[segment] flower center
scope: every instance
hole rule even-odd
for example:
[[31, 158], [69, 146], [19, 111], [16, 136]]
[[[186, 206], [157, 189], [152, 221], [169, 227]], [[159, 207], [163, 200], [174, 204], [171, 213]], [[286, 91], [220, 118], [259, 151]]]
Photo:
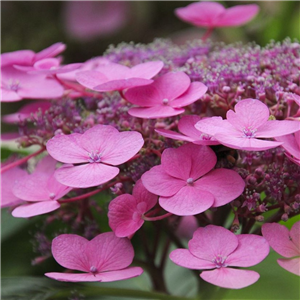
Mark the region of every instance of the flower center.
[[88, 152], [89, 159], [87, 160], [91, 163], [97, 163], [101, 161], [101, 155], [103, 154], [98, 152], [100, 151], [93, 151], [89, 153]]
[[169, 100], [165, 98], [165, 99], [162, 100], [163, 104], [163, 105], [167, 105], [169, 101]]
[[248, 128], [243, 128], [242, 133], [243, 131], [243, 136], [241, 137], [248, 138], [254, 138], [255, 136], [255, 132], [256, 134], [257, 129], [253, 129], [250, 127], [246, 127]]
[[225, 262], [227, 257], [222, 257], [221, 255], [217, 255], [213, 260], [213, 264], [214, 263], [216, 264], [216, 268], [227, 267], [227, 263], [226, 265]]
[[97, 268], [95, 266], [91, 266], [90, 268], [90, 272], [94, 274], [98, 272]]
[[186, 182], [187, 182], [188, 185], [193, 185], [194, 181], [194, 179], [192, 178], [188, 178]]
[[55, 197], [56, 196], [55, 193], [50, 193], [49, 196], [49, 198], [53, 200]]
[[10, 79], [7, 87], [8, 89], [13, 91], [16, 92], [17, 92], [20, 87], [20, 81], [16, 79]]

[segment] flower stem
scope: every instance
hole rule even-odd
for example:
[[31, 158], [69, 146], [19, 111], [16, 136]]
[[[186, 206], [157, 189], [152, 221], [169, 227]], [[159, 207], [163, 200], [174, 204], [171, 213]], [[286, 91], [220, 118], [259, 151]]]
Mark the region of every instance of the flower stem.
[[146, 217], [144, 214], [143, 219], [146, 221], [156, 221], [164, 219], [174, 214], [170, 213], [167, 213], [165, 214], [160, 216], [152, 217]]
[[214, 28], [215, 27], [208, 27], [205, 33], [204, 34], [201, 38], [201, 39], [204, 43], [211, 34]]
[[7, 171], [24, 163], [28, 161], [29, 159], [38, 155], [44, 151], [45, 151], [45, 147], [42, 147], [41, 149], [36, 152], [33, 153], [14, 162], [4, 166], [5, 167], [1, 168], [1, 174]]

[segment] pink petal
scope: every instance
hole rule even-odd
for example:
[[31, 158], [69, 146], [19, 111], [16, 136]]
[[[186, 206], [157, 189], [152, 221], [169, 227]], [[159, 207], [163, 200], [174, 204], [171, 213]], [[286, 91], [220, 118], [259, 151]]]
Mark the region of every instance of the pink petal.
[[245, 99], [238, 102], [234, 107], [235, 111], [229, 110], [226, 115], [227, 119], [230, 124], [236, 128], [241, 131], [246, 128], [256, 129], [266, 123], [269, 117], [269, 110], [267, 106], [259, 100], [251, 99]]
[[297, 137], [297, 133], [295, 134], [291, 134], [283, 136], [276, 137], [276, 141], [283, 142], [282, 147], [291, 155], [296, 159], [300, 159], [300, 136], [299, 139], [299, 143], [296, 138]]
[[214, 207], [218, 207], [226, 204], [238, 197], [244, 191], [245, 183], [244, 181], [238, 173], [232, 170], [224, 169], [217, 169], [213, 170], [195, 182], [195, 186], [204, 191], [208, 191], [213, 195], [215, 200], [213, 206]]
[[290, 233], [288, 229], [283, 225], [276, 223], [267, 223], [262, 225], [262, 233], [272, 248], [278, 253], [283, 256], [287, 258], [289, 258], [300, 255], [299, 249], [299, 245], [297, 246], [295, 245], [299, 243], [299, 240], [294, 242], [290, 238]]
[[63, 184], [70, 187], [83, 188], [91, 187], [100, 185], [109, 181], [118, 175], [119, 171], [118, 168], [99, 163], [90, 163], [76, 166], [70, 165], [64, 165], [60, 168], [55, 171], [55, 176], [58, 181]]
[[259, 6], [255, 4], [250, 4], [248, 5], [239, 5], [229, 8], [223, 13], [218, 21], [218, 27], [233, 26], [237, 26], [242, 25], [248, 22], [253, 18], [255, 17], [259, 10]]
[[111, 201], [109, 205], [108, 210], [109, 225], [115, 233], [117, 237], [127, 237], [135, 232], [143, 225], [144, 221], [141, 214], [137, 211], [137, 202], [136, 198], [128, 194], [124, 194], [117, 197]]
[[15, 217], [27, 218], [51, 212], [59, 208], [60, 206], [59, 202], [52, 200], [48, 201], [46, 201], [27, 204], [22, 204], [24, 205], [19, 206], [12, 211], [12, 215]]
[[215, 268], [215, 264], [207, 260], [203, 260], [193, 255], [192, 255], [190, 251], [186, 249], [177, 249], [175, 250], [174, 250], [170, 253], [169, 258], [176, 264], [182, 267], [190, 269], [194, 269], [198, 270], [205, 269], [210, 269]]
[[66, 49], [66, 45], [60, 42], [58, 42], [48, 47], [37, 53], [36, 53], [34, 61], [36, 62], [37, 61], [46, 58], [53, 57], [59, 54], [65, 50]]
[[266, 137], [266, 138], [271, 137], [278, 137], [284, 135], [290, 134], [300, 130], [300, 122], [296, 121], [282, 120], [281, 121], [273, 120], [274, 121], [269, 121], [257, 129], [256, 136], [261, 138]]
[[64, 273], [52, 272], [48, 272], [50, 273], [45, 273], [44, 275], [52, 279], [59, 280], [57, 281], [72, 282], [96, 282], [96, 281], [100, 282], [102, 277], [101, 278], [100, 274], [86, 273]]
[[229, 254], [226, 260], [226, 264], [229, 266], [246, 267], [254, 266], [264, 260], [269, 253], [269, 245], [266, 239], [260, 236], [252, 234], [242, 234], [237, 236], [239, 244], [235, 251], [233, 253]]
[[160, 105], [162, 106], [145, 107], [147, 108], [139, 107], [130, 108], [128, 112], [131, 116], [145, 119], [149, 119], [164, 118], [174, 116], [181, 114], [186, 110], [182, 109], [175, 109], [170, 106], [166, 106]]
[[208, 134], [212, 136], [213, 136], [219, 133], [220, 134], [227, 134], [229, 135], [233, 133], [231, 132], [236, 132], [240, 133], [226, 120], [224, 120], [220, 117], [212, 117], [204, 119], [203, 119], [198, 122], [195, 124], [195, 128], [201, 132]]
[[122, 79], [131, 78], [130, 73], [130, 68], [126, 66], [116, 63], [112, 63], [100, 65], [97, 67], [97, 71], [101, 73], [107, 77], [107, 81], [118, 80]]
[[80, 163], [87, 162], [89, 158], [88, 151], [81, 147], [80, 140], [82, 134], [74, 133], [69, 135], [57, 135], [48, 141], [46, 145], [47, 150], [50, 155], [57, 160], [66, 163]]
[[179, 97], [174, 100], [170, 102], [170, 105], [175, 108], [180, 108], [188, 105], [198, 100], [206, 93], [207, 89], [207, 88], [203, 83], [199, 82], [192, 82], [186, 92]]
[[75, 270], [79, 270], [85, 272], [89, 272], [90, 266], [88, 259], [87, 254], [84, 250], [84, 248], [89, 242], [88, 240], [80, 236], [73, 234], [62, 234], [53, 239], [52, 244], [52, 254], [55, 260], [62, 266], [69, 269]]
[[169, 148], [164, 151], [162, 155], [161, 161], [165, 172], [174, 177], [179, 178], [185, 181], [189, 178], [195, 180], [208, 172], [213, 168], [216, 163], [217, 158], [213, 150], [208, 147], [189, 143], [175, 149]]
[[195, 128], [195, 124], [202, 119], [201, 118], [201, 117], [197, 115], [186, 115], [182, 117], [181, 118], [178, 123], [178, 127], [179, 131], [187, 136], [192, 137], [196, 140], [199, 139], [200, 139], [201, 133], [200, 131]]
[[199, 227], [198, 224], [197, 218], [194, 216], [185, 216], [180, 219], [179, 224], [176, 230], [176, 237], [177, 235], [180, 239], [182, 238], [188, 240], [192, 239], [193, 234], [198, 227]]
[[155, 195], [149, 192], [144, 186], [142, 182], [142, 180], [138, 180], [135, 185], [133, 189], [132, 195], [136, 198], [138, 204], [139, 203], [146, 203], [145, 210], [143, 213], [148, 211], [149, 210], [154, 207], [157, 202], [157, 195]]
[[159, 166], [155, 166], [153, 167], [148, 171], [143, 174], [141, 178], [143, 184], [146, 188], [149, 191], [154, 194], [168, 197], [173, 195], [177, 193], [185, 184], [185, 182], [184, 181], [173, 177], [169, 175], [165, 172], [163, 167], [160, 164]]
[[296, 275], [300, 276], [300, 257], [296, 257], [298, 258], [288, 259], [278, 259], [277, 261], [280, 266], [286, 270]]
[[140, 275], [143, 273], [143, 269], [139, 267], [132, 267], [124, 269], [115, 271], [105, 272], [97, 274], [101, 279], [102, 282], [110, 282], [114, 281], [123, 280], [139, 276]]
[[5, 67], [6, 66], [17, 64], [24, 65], [31, 65], [33, 61], [35, 54], [32, 50], [18, 50], [20, 51], [15, 51], [1, 54], [1, 68]]
[[189, 249], [192, 254], [201, 259], [212, 261], [218, 256], [225, 258], [229, 255], [235, 251], [238, 246], [238, 239], [233, 233], [226, 229], [220, 226], [210, 225], [205, 227], [199, 228], [194, 232], [193, 239], [188, 242]]
[[249, 151], [261, 151], [277, 147], [281, 145], [282, 145], [282, 143], [273, 141], [263, 140], [258, 139], [254, 138], [248, 138], [242, 137], [228, 136], [221, 134], [215, 134], [214, 137], [222, 144], [228, 147], [235, 149], [237, 149]]
[[290, 231], [290, 237], [292, 241], [298, 249], [300, 254], [300, 221], [299, 221], [295, 223], [292, 227]]
[[43, 157], [39, 162], [36, 167], [34, 171], [34, 173], [45, 173], [50, 175], [54, 173], [55, 169], [56, 169], [57, 161], [53, 159], [50, 155], [46, 155], [48, 156]]
[[112, 271], [123, 269], [129, 266], [132, 262], [134, 255], [134, 251], [129, 239], [125, 238], [117, 238], [113, 232], [107, 232], [100, 234], [90, 241], [83, 246], [85, 252], [89, 262], [90, 266], [96, 266], [97, 272], [101, 272]]
[[218, 286], [224, 288], [236, 289], [240, 289], [246, 287], [255, 283], [260, 277], [258, 273], [254, 271], [247, 270], [243, 270], [228, 268], [222, 268], [209, 271], [205, 271], [200, 274], [200, 277], [204, 280], [210, 283]]
[[208, 192], [199, 190], [192, 186], [183, 186], [174, 196], [168, 197], [159, 197], [159, 205], [167, 211], [179, 216], [195, 215], [202, 212], [206, 210], [212, 206], [214, 200], [213, 195]]
[[151, 78], [159, 73], [163, 67], [163, 65], [164, 65], [162, 61], [150, 61], [148, 62], [142, 63], [132, 67], [129, 73], [131, 78], [138, 78], [151, 79]]
[[108, 79], [105, 75], [97, 71], [89, 70], [91, 71], [81, 71], [77, 72], [75, 76], [77, 81], [82, 85], [87, 88], [92, 89], [96, 86], [102, 83], [102, 82], [106, 82]]
[[120, 91], [126, 89], [152, 84], [153, 80], [141, 78], [124, 78], [126, 79], [110, 80], [101, 84], [99, 84], [93, 87], [93, 90], [100, 91], [98, 92], [115, 91]]
[[14, 91], [3, 89], [1, 86], [1, 102], [11, 102], [18, 101], [22, 100], [22, 97], [20, 96]]
[[219, 17], [226, 9], [220, 4], [216, 2], [199, 2], [197, 3], [193, 3], [183, 8], [179, 8], [175, 10], [176, 15], [180, 18], [197, 26], [211, 27], [215, 27], [217, 23]]
[[165, 137], [177, 140], [192, 142], [196, 141], [195, 140], [194, 138], [178, 133], [170, 130], [162, 129], [155, 129], [156, 132]]

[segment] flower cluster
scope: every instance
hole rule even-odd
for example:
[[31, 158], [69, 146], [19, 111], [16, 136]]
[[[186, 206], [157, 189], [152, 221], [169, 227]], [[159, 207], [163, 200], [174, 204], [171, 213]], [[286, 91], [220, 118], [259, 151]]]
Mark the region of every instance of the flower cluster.
[[[283, 268], [299, 275], [299, 221], [289, 232], [283, 225], [266, 223], [262, 227], [262, 238], [259, 224], [264, 221], [266, 210], [272, 222], [285, 221], [299, 213], [300, 199], [299, 181], [300, 177], [300, 91], [299, 80], [300, 44], [287, 40], [282, 43], [272, 43], [264, 48], [254, 45], [212, 43], [205, 38], [201, 41], [189, 42], [179, 47], [169, 41], [157, 40], [148, 45], [123, 44], [109, 48], [105, 55], [80, 64], [61, 65], [61, 59], [56, 57], [66, 46], [60, 42], [38, 53], [28, 50], [2, 54], [2, 71], [1, 100], [6, 102], [19, 101], [23, 99], [51, 99], [27, 103], [15, 114], [4, 116], [3, 122], [18, 124], [20, 146], [40, 145], [40, 150], [20, 159], [13, 157], [2, 165], [2, 207], [12, 207], [12, 216], [25, 218], [50, 213], [73, 226], [73, 233], [58, 235], [52, 242], [52, 253], [56, 261], [65, 268], [85, 273], [45, 273], [48, 277], [62, 281], [113, 281], [139, 276], [144, 271], [139, 267], [128, 267], [134, 260], [134, 251], [130, 239], [134, 239], [137, 231], [143, 244], [146, 238], [142, 228], [145, 222], [162, 221], [168, 236], [164, 250], [167, 254], [171, 241], [181, 248], [170, 252], [170, 259], [177, 265], [190, 269], [205, 270], [199, 275], [203, 280], [221, 287], [238, 289], [251, 285], [258, 280], [259, 274], [253, 271], [236, 269], [230, 267], [250, 267], [262, 261], [269, 254], [269, 245], [286, 258], [278, 261]], [[192, 4], [175, 12], [179, 17], [197, 26], [207, 27], [210, 32], [214, 27], [242, 25], [257, 13], [257, 5], [238, 6], [227, 10], [219, 4], [206, 2]], [[155, 255], [146, 249], [146, 263], [154, 284], [158, 282], [155, 276], [163, 270], [155, 265]], [[111, 232], [95, 234], [104, 231], [91, 212], [92, 208], [107, 215]], [[80, 235], [76, 221], [87, 221], [86, 238], [94, 234], [90, 241]], [[104, 206], [92, 196], [107, 192], [110, 198]], [[184, 236], [192, 236], [187, 249], [183, 249]], [[75, 214], [72, 204], [80, 201], [84, 202]], [[29, 169], [28, 159], [35, 157], [35, 166]]]

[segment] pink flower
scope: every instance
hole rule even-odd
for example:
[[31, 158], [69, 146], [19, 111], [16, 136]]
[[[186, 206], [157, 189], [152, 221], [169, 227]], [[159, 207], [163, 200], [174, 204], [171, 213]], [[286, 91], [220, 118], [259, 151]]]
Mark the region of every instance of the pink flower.
[[107, 182], [119, 174], [119, 169], [115, 166], [126, 162], [140, 150], [144, 142], [140, 133], [134, 131], [128, 132], [120, 132], [112, 126], [106, 125], [96, 125], [82, 134], [76, 133], [68, 135], [59, 135], [55, 136], [47, 142], [47, 149], [50, 155], [57, 160], [67, 164], [55, 171], [55, 176], [58, 181], [68, 186], [82, 188], [96, 186]]
[[14, 65], [15, 68], [21, 71], [28, 72], [26, 73], [33, 74], [43, 74], [50, 75], [54, 74], [67, 73], [75, 70], [82, 66], [82, 63], [75, 63], [62, 66], [60, 65], [61, 61], [60, 59], [56, 58], [45, 58], [36, 62], [31, 66]]
[[198, 222], [196, 217], [194, 216], [184, 216], [180, 219], [179, 223], [178, 227], [177, 227], [175, 232], [177, 237], [178, 236], [181, 239], [189, 240], [192, 238], [193, 234], [198, 228]]
[[52, 79], [46, 78], [46, 75], [40, 74], [28, 74], [24, 72], [17, 70], [12, 66], [9, 66], [1, 68], [1, 101], [6, 102], [10, 102], [17, 101], [21, 100], [25, 98], [34, 99], [47, 99], [58, 98], [62, 96], [64, 91], [63, 87], [56, 81]]
[[44, 274], [48, 277], [56, 280], [63, 281], [77, 282], [84, 281], [84, 282], [95, 281], [108, 282], [127, 279], [141, 275], [143, 271], [140, 267], [128, 267], [132, 262], [134, 255], [134, 251], [130, 241], [126, 238], [118, 238], [111, 232], [100, 234], [90, 241], [89, 241], [84, 238], [74, 234], [61, 234], [52, 241], [52, 252], [53, 256], [58, 263], [64, 267], [73, 270], [83, 271], [85, 273], [59, 273], [53, 272]]
[[201, 27], [206, 27], [210, 28], [221, 27], [237, 26], [242, 25], [246, 23], [252, 19], [259, 11], [259, 7], [255, 4], [241, 5], [234, 6], [230, 8], [226, 9], [220, 4], [216, 2], [199, 2], [197, 3], [193, 3], [183, 8], [179, 8], [175, 10], [175, 14], [181, 19], [196, 26]]
[[55, 167], [57, 162], [49, 156], [45, 156], [40, 162], [33, 173], [17, 179], [14, 184], [13, 193], [16, 197], [30, 203], [19, 206], [13, 210], [12, 215], [15, 217], [20, 217], [25, 218], [43, 214], [56, 210], [60, 207], [60, 203], [57, 201], [69, 192], [71, 188], [61, 184], [54, 178]]
[[13, 206], [21, 203], [23, 201], [15, 195], [13, 194], [12, 189], [16, 181], [20, 180], [22, 178], [28, 174], [25, 170], [18, 168], [20, 167], [15, 167], [1, 174], [1, 208], [4, 207]]
[[175, 72], [171, 73], [168, 73], [158, 78], [151, 84], [146, 86], [133, 88], [126, 91], [124, 95], [126, 100], [133, 104], [140, 106], [129, 109], [129, 115], [136, 117], [149, 119], [169, 117], [181, 114], [185, 111], [182, 107], [186, 106], [200, 99], [204, 95], [208, 88], [201, 82], [195, 82], [191, 83], [190, 78], [184, 72]]
[[276, 223], [269, 223], [263, 224], [262, 229], [262, 233], [271, 246], [276, 252], [285, 257], [277, 260], [278, 264], [283, 268], [288, 271], [299, 276], [300, 276], [300, 221], [297, 221], [292, 227], [290, 231], [283, 225]]
[[224, 120], [220, 117], [214, 117], [201, 120], [194, 126], [202, 132], [210, 135], [217, 139], [222, 144], [231, 148], [252, 151], [261, 151], [279, 146], [283, 143], [279, 142], [266, 140], [262, 140], [259, 138], [273, 138], [292, 133], [298, 131], [300, 127], [300, 122], [284, 120], [283, 121], [273, 120], [269, 120], [269, 108], [259, 100], [251, 99], [246, 99], [238, 102], [235, 106], [235, 111], [229, 110], [226, 115], [228, 120]]
[[165, 137], [177, 140], [192, 142], [192, 143], [202, 145], [215, 145], [220, 143], [216, 140], [216, 139], [209, 135], [201, 133], [200, 131], [195, 128], [195, 124], [202, 119], [200, 118], [202, 117], [195, 115], [186, 115], [182, 117], [181, 118], [178, 123], [178, 128], [181, 133], [178, 133], [170, 130], [162, 129], [156, 129], [155, 131]]
[[281, 145], [286, 151], [285, 153], [290, 160], [299, 165], [300, 165], [300, 130], [292, 134], [291, 134], [274, 138], [279, 142], [280, 142], [284, 143]]
[[269, 246], [267, 242], [263, 237], [251, 234], [244, 234], [236, 235], [224, 228], [219, 226], [209, 225], [205, 227], [197, 229], [188, 244], [188, 249], [176, 249], [170, 253], [170, 259], [176, 264], [185, 268], [205, 270], [206, 269], [213, 269], [215, 270], [204, 271], [199, 275], [202, 279], [212, 284], [225, 288], [238, 289], [246, 287], [256, 282], [259, 278], [259, 274], [253, 271], [230, 268], [231, 267], [248, 267], [253, 266], [261, 262], [269, 254]]
[[110, 202], [109, 207], [108, 215], [109, 221], [109, 225], [118, 237], [125, 237], [130, 235], [136, 232], [144, 223], [143, 216], [149, 210], [154, 207], [157, 202], [157, 196], [153, 194], [146, 190], [140, 179], [135, 185], [133, 189], [132, 195], [128, 194], [124, 194], [117, 197]]
[[44, 112], [50, 108], [51, 104], [50, 102], [42, 101], [36, 101], [27, 104], [20, 108], [18, 112], [16, 113], [5, 115], [2, 117], [2, 121], [6, 123], [16, 123], [18, 122], [26, 119], [33, 115], [34, 117], [39, 112]]
[[144, 185], [151, 193], [159, 195], [159, 204], [167, 211], [180, 216], [194, 215], [202, 212], [211, 207], [218, 207], [226, 204], [240, 195], [243, 191], [245, 184], [241, 177], [235, 171], [226, 169], [220, 169], [212, 170], [216, 163], [217, 159], [215, 153], [208, 146], [201, 146], [190, 143], [175, 149], [169, 148], [164, 151], [161, 158], [161, 165], [155, 166], [147, 172], [142, 175], [142, 181]]
[[114, 63], [110, 63], [106, 65], [100, 65], [97, 67], [97, 71], [90, 71], [78, 72], [76, 76], [77, 81], [84, 86], [90, 89], [102, 92], [111, 91], [119, 91], [133, 87], [147, 85], [153, 82], [153, 80], [149, 79], [159, 73], [163, 66], [163, 61], [153, 61], [139, 64], [131, 68], [118, 64]]

